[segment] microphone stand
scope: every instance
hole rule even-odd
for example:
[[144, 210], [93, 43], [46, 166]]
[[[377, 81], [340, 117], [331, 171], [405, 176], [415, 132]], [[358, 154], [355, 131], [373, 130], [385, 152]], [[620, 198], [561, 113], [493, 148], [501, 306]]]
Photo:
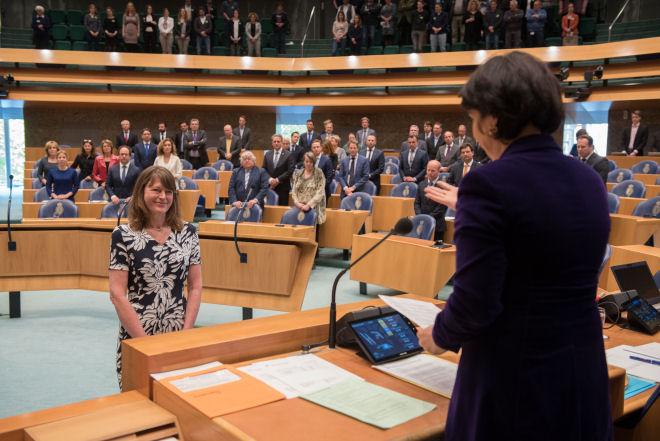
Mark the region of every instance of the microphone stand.
[[17, 251], [17, 246], [16, 242], [12, 240], [11, 217], [11, 211], [13, 188], [13, 179], [14, 177], [11, 173], [9, 176], [9, 192], [7, 212], [7, 221], [8, 243], [8, 251], [13, 252]]
[[310, 13], [310, 14], [303, 38], [301, 42], [301, 57], [304, 57], [304, 46], [307, 36], [309, 27], [311, 23], [311, 21], [314, 15], [315, 10], [315, 6], [314, 5]]
[[117, 222], [116, 226], [118, 227], [120, 224], [121, 215], [122, 215], [126, 208], [128, 204], [124, 199], [121, 199], [119, 203], [121, 205], [118, 211], [117, 218]]
[[250, 188], [248, 192], [247, 196], [245, 200], [241, 206], [235, 222], [234, 229], [234, 233], [233, 237], [236, 250], [239, 256], [240, 263], [245, 264], [247, 263], [247, 253], [241, 253], [238, 243], [238, 237], [237, 232], [238, 224], [240, 220], [242, 212], [250, 199], [251, 194], [253, 190]]

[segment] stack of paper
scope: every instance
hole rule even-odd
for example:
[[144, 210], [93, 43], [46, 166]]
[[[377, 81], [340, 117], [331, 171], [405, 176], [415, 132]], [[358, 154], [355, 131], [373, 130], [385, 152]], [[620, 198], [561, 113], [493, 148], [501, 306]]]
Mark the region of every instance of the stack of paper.
[[386, 304], [406, 317], [412, 322], [422, 328], [434, 325], [437, 314], [442, 310], [430, 302], [422, 301], [400, 297], [379, 295], [379, 298], [385, 302]]
[[408, 358], [378, 365], [372, 367], [393, 376], [448, 398], [451, 398], [452, 393], [457, 373], [457, 364], [428, 354], [420, 354]]
[[[627, 374], [632, 375], [656, 382], [660, 382], [660, 365], [652, 363], [660, 363], [660, 343], [655, 342], [639, 346], [621, 345], [610, 349], [606, 351], [607, 359], [607, 363], [625, 369]], [[640, 361], [639, 358], [643, 359], [648, 361]]]
[[182, 392], [190, 392], [241, 380], [239, 376], [226, 369], [221, 370], [199, 375], [189, 376], [176, 380], [171, 381], [171, 384], [177, 388]]
[[188, 368], [181, 369], [158, 373], [151, 374], [151, 376], [154, 380], [159, 381], [163, 379], [181, 375], [204, 371], [213, 368], [221, 366], [223, 364], [217, 361], [208, 363]]
[[258, 362], [237, 369], [256, 378], [281, 393], [287, 398], [293, 398], [318, 391], [337, 384], [348, 379], [361, 380], [361, 378], [339, 367], [312, 354], [306, 354]]
[[363, 381], [352, 379], [348, 379], [334, 386], [309, 394], [303, 395], [302, 398], [371, 425], [384, 429], [388, 429], [430, 412], [436, 407], [434, 404], [413, 398], [397, 392]]

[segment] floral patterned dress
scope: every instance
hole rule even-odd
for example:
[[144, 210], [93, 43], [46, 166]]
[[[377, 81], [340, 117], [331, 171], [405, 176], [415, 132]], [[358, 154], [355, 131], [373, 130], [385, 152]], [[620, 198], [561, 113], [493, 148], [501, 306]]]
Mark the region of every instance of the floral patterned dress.
[[[134, 231], [127, 225], [118, 226], [112, 233], [112, 239], [109, 270], [128, 271], [127, 297], [135, 310], [146, 334], [151, 335], [182, 330], [184, 323], [186, 304], [186, 299], [183, 294], [184, 284], [188, 276], [189, 267], [201, 263], [199, 239], [195, 225], [185, 223], [181, 232], [173, 231], [162, 246], [150, 236], [146, 230]], [[126, 330], [120, 325], [117, 353], [117, 372], [121, 388], [121, 341], [130, 337]]]
[[309, 178], [305, 178], [304, 172], [304, 168], [294, 171], [292, 178], [292, 198], [295, 203], [300, 203], [307, 204], [317, 212], [317, 224], [323, 224], [326, 218], [325, 209], [326, 209], [325, 186], [325, 177], [322, 170], [316, 167], [313, 175]]

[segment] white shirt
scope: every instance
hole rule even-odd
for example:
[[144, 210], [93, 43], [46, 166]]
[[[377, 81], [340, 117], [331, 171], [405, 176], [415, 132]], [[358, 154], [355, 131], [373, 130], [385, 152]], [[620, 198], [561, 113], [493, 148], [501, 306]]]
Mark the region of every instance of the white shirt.
[[631, 127], [630, 141], [629, 142], [628, 149], [632, 150], [634, 148], [634, 144], [637, 132], [639, 128], [639, 124], [635, 125], [633, 124]]
[[159, 30], [161, 34], [170, 34], [173, 32], [174, 24], [174, 19], [171, 17], [161, 17], [158, 22], [158, 24]]
[[245, 169], [244, 180], [244, 189], [247, 189], [249, 184], [249, 180], [251, 171], [251, 169]]
[[154, 162], [154, 166], [158, 166], [163, 167], [170, 171], [177, 181], [181, 178], [182, 174], [182, 167], [181, 160], [176, 155], [172, 154], [170, 157], [168, 162], [165, 162], [163, 155], [158, 155]]

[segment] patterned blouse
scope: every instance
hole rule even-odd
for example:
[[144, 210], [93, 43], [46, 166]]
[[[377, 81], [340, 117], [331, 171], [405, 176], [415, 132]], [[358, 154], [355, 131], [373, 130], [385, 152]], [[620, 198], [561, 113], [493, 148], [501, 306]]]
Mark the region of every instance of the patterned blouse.
[[305, 178], [304, 173], [304, 168], [295, 171], [292, 177], [292, 196], [294, 203], [308, 204], [317, 211], [317, 224], [323, 224], [326, 218], [325, 213], [326, 204], [325, 191], [325, 177], [322, 170], [315, 166], [313, 175], [309, 178]]

